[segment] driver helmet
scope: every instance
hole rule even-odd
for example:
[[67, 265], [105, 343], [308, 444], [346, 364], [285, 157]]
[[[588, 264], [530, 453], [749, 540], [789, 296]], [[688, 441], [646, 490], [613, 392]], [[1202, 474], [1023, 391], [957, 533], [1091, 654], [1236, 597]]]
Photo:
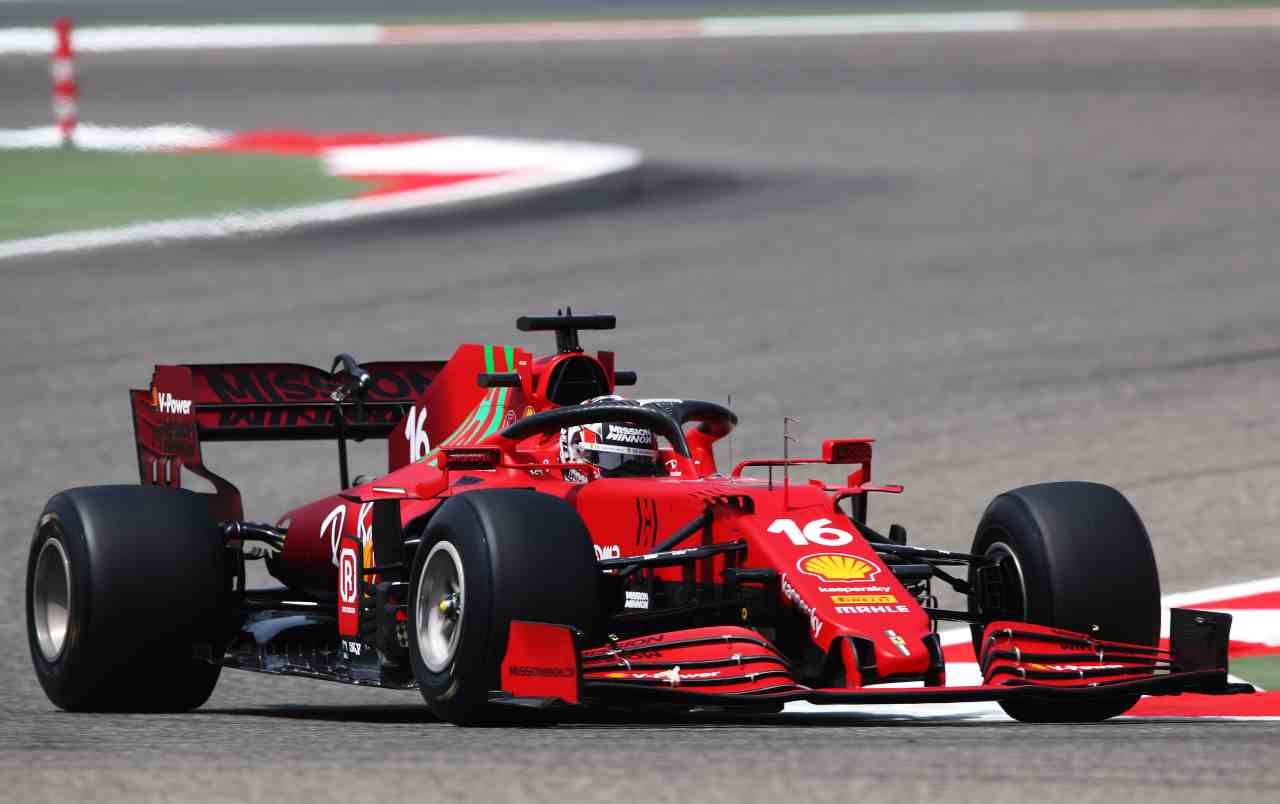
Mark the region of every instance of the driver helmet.
[[[587, 462], [599, 467], [602, 477], [622, 477], [653, 476], [661, 474], [657, 437], [651, 430], [624, 423], [602, 422], [563, 428], [560, 439], [560, 458], [562, 463]], [[585, 404], [639, 404], [619, 396], [611, 395], [590, 399]], [[569, 470], [565, 474], [569, 479], [586, 480], [580, 472]]]

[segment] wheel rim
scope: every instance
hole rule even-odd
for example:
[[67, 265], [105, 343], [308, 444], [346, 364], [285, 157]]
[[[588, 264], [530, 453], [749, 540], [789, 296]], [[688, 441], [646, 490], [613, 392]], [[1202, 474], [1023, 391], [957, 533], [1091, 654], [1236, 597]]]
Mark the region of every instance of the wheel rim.
[[57, 538], [49, 538], [44, 543], [37, 557], [32, 583], [32, 607], [36, 640], [40, 651], [46, 661], [55, 662], [61, 655], [65, 647], [71, 611], [71, 575], [68, 557], [62, 544]]
[[1020, 620], [1026, 621], [1029, 615], [1028, 611], [1026, 585], [1025, 577], [1018, 557], [1009, 545], [1003, 542], [997, 541], [987, 547], [984, 556], [994, 559], [1006, 581], [1012, 575], [1016, 580], [1016, 591], [1018, 596], [1013, 605], [1006, 604], [1003, 608], [1009, 613], [1017, 615]]
[[417, 586], [416, 613], [416, 636], [420, 654], [427, 667], [434, 672], [444, 672], [453, 662], [461, 634], [463, 617], [465, 612], [465, 579], [457, 550], [450, 542], [442, 541], [433, 546], [422, 566]]

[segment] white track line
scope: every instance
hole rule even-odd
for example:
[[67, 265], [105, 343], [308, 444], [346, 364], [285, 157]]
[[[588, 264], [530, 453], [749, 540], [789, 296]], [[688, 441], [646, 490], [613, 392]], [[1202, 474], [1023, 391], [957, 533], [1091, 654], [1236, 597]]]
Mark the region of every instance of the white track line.
[[[377, 45], [382, 42], [382, 26], [369, 25], [221, 25], [89, 27], [76, 29], [72, 37], [76, 53], [151, 50], [251, 49], [256, 48]], [[47, 55], [53, 50], [54, 36], [50, 28], [10, 28], [0, 30], [0, 54], [22, 54]]]
[[[1169, 608], [1198, 607], [1206, 603], [1231, 600], [1280, 590], [1280, 576], [1238, 583], [1189, 592], [1167, 595], [1162, 597], [1162, 636], [1169, 636]], [[1258, 616], [1241, 612], [1232, 612], [1241, 615], [1233, 625], [1232, 634], [1233, 640], [1268, 643], [1275, 639], [1274, 633], [1280, 625], [1261, 620]], [[965, 644], [971, 640], [971, 633], [968, 627], [963, 626], [940, 631], [940, 641], [943, 646]]]
[[994, 12], [952, 13], [886, 14], [706, 18], [699, 21], [700, 36], [711, 38], [794, 36], [851, 36], [877, 34], [1007, 32], [1024, 30], [1027, 14], [1021, 11], [998, 11]]
[[[454, 24], [255, 25], [251, 24], [86, 27], [75, 32], [75, 49], [80, 52], [114, 52], [144, 50], [180, 50], [426, 44], [453, 44], [810, 36], [848, 36], [925, 33], [963, 33], [1280, 27], [1280, 8], [1039, 12], [1018, 10], [981, 12], [687, 18], [683, 19]], [[48, 28], [0, 28], [0, 54], [48, 55], [53, 47], [53, 33]]]
[[1271, 592], [1280, 590], [1280, 576], [1270, 578], [1227, 585], [1192, 592], [1172, 594], [1163, 597], [1162, 602], [1165, 607], [1193, 607], [1208, 602], [1227, 600]]
[[[138, 127], [113, 127], [82, 123], [76, 127], [73, 137], [74, 146], [79, 150], [139, 152], [143, 151], [214, 147], [225, 140], [231, 133], [185, 124]], [[56, 125], [22, 129], [0, 129], [0, 149], [46, 149], [60, 147], [62, 135]]]

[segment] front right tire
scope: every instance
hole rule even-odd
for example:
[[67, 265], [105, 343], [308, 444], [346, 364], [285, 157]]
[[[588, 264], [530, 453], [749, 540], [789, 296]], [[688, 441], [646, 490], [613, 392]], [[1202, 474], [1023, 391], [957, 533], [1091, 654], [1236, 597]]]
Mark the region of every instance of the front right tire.
[[[1105, 485], [1082, 482], [1059, 482], [1020, 487], [994, 498], [981, 519], [970, 552], [995, 560], [1000, 583], [983, 586], [972, 569], [969, 578], [977, 593], [970, 600], [970, 611], [1088, 634], [1107, 640], [1150, 646], [1157, 644], [1161, 619], [1160, 589], [1155, 559], [1147, 531], [1135, 509], [1121, 493]], [[1129, 710], [1140, 696], [1112, 697], [1066, 703], [1026, 699], [1003, 701], [1000, 706], [1016, 720], [1032, 722], [1088, 722], [1104, 720]], [[975, 654], [981, 655], [982, 626], [973, 626]]]

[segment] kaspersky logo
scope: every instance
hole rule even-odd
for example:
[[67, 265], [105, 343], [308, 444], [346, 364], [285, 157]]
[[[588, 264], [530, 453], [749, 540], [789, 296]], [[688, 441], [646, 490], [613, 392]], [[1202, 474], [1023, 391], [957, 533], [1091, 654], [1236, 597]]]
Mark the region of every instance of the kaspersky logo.
[[189, 400], [178, 399], [168, 392], [158, 392], [153, 386], [152, 391], [152, 406], [160, 412], [173, 414], [186, 415], [191, 414], [193, 402]]
[[856, 583], [873, 581], [883, 569], [873, 561], [861, 557], [830, 553], [820, 553], [806, 556], [798, 560], [796, 566], [800, 572], [816, 577], [828, 582], [837, 582]]

